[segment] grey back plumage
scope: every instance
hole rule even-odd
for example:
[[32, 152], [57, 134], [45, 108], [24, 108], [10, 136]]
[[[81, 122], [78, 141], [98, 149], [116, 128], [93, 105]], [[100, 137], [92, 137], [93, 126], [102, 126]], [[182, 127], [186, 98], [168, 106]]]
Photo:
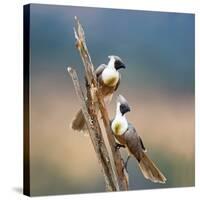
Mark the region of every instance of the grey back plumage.
[[143, 143], [141, 143], [141, 139], [138, 135], [136, 130], [133, 126], [133, 125], [129, 123], [128, 129], [127, 130], [124, 134], [124, 136], [126, 143], [128, 149], [130, 153], [134, 155], [138, 161], [140, 161], [143, 154], [144, 149], [143, 148]]
[[95, 71], [95, 75], [96, 73], [97, 78], [101, 75], [103, 71], [106, 67], [106, 65], [105, 64], [101, 64], [100, 67], [99, 65]]

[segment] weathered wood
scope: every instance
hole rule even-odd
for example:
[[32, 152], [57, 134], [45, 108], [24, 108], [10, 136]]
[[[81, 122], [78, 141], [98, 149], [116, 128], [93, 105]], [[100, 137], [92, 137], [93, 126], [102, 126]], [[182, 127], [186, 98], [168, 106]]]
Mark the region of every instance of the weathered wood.
[[99, 108], [102, 116], [103, 121], [107, 135], [108, 140], [111, 150], [117, 175], [118, 183], [120, 191], [121, 190], [128, 190], [129, 181], [128, 178], [128, 173], [127, 173], [125, 168], [124, 167], [124, 163], [121, 156], [120, 152], [117, 148], [116, 150], [116, 144], [115, 139], [112, 133], [111, 127], [110, 126], [110, 122], [106, 108], [105, 104], [101, 95], [97, 90], [97, 96], [99, 104]]
[[[124, 164], [121, 155], [119, 151], [115, 149], [115, 139], [112, 133], [112, 131], [110, 125], [108, 114], [102, 95], [98, 89], [98, 84], [96, 79], [96, 75], [94, 73], [94, 67], [92, 63], [90, 55], [86, 45], [85, 34], [83, 29], [77, 17], [75, 17], [76, 23], [76, 29], [74, 29], [75, 36], [76, 40], [76, 45], [78, 49], [85, 68], [86, 76], [86, 78], [88, 82], [89, 88], [88, 92], [90, 97], [92, 98], [91, 103], [93, 105], [97, 103], [98, 103], [101, 113], [102, 117], [109, 143], [111, 149], [112, 157], [114, 160], [114, 167], [113, 165], [114, 172], [116, 176], [114, 177], [117, 182], [118, 187], [119, 185], [119, 190], [128, 190], [128, 175], [124, 168]], [[95, 115], [95, 123], [99, 125], [97, 117], [97, 112]], [[91, 113], [96, 111], [94, 107], [91, 109]]]
[[74, 28], [74, 32], [76, 41], [76, 46], [79, 51], [80, 55], [81, 58], [85, 68], [86, 76], [87, 80], [89, 84], [90, 85], [94, 84], [95, 85], [97, 84], [96, 79], [94, 75], [94, 67], [92, 63], [90, 55], [87, 48], [86, 43], [84, 31], [81, 24], [80, 23], [77, 17], [75, 17], [76, 24], [76, 28]]
[[105, 178], [106, 186], [107, 190], [111, 191], [115, 191], [119, 189], [116, 185], [112, 167], [107, 149], [104, 141], [102, 135], [100, 127], [97, 120], [96, 113], [92, 113], [92, 101], [89, 100], [89, 101], [85, 99], [83, 92], [80, 86], [78, 77], [76, 71], [70, 67], [68, 67], [68, 71], [72, 79], [77, 96], [81, 105], [81, 108], [84, 115], [89, 134], [95, 151], [99, 162], [102, 168], [103, 173]]

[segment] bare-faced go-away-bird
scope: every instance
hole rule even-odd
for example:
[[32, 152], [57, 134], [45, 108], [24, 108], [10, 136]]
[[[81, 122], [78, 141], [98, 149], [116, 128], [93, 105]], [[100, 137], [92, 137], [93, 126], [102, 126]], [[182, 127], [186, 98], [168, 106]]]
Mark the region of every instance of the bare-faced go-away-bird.
[[141, 138], [138, 134], [134, 126], [127, 121], [125, 114], [130, 111], [130, 108], [128, 103], [125, 98], [121, 95], [119, 95], [117, 99], [117, 105], [115, 118], [111, 121], [111, 128], [115, 137], [119, 142], [119, 144], [117, 144], [117, 147], [125, 147], [129, 150], [129, 155], [125, 164], [125, 168], [127, 165], [127, 163], [131, 155], [132, 155], [137, 159], [139, 166], [140, 169], [145, 178], [150, 180], [153, 182], [161, 183], [165, 183], [166, 182], [166, 178], [158, 168], [148, 156], [147, 156], [145, 148]]
[[[125, 68], [125, 64], [123, 62], [120, 57], [112, 55], [113, 56], [108, 56], [109, 60], [108, 65], [102, 64], [95, 70], [96, 77], [99, 85], [99, 89], [100, 89], [106, 104], [109, 104], [112, 98], [113, 94], [117, 89], [120, 83], [121, 76], [118, 70], [122, 68]], [[71, 124], [71, 128], [74, 130], [79, 131], [83, 131], [87, 130], [87, 129], [85, 121], [84, 116], [81, 109], [77, 112], [77, 113]]]

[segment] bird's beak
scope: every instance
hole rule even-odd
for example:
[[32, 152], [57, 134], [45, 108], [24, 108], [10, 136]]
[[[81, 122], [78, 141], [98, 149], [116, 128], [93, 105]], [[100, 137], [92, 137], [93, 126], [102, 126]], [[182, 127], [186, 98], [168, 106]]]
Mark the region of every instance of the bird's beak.
[[131, 110], [128, 104], [127, 103], [125, 112], [130, 112]]

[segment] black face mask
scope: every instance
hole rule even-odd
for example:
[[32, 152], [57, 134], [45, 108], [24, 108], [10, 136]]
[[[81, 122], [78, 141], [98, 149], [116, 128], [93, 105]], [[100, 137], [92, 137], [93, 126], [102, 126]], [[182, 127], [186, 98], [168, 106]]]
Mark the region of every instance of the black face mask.
[[116, 70], [120, 69], [121, 68], [125, 68], [127, 67], [123, 64], [125, 63], [123, 63], [119, 60], [115, 60], [115, 61], [114, 65]]
[[122, 114], [123, 115], [128, 112], [130, 111], [130, 110], [129, 106], [125, 104], [121, 104], [120, 107], [120, 111]]

